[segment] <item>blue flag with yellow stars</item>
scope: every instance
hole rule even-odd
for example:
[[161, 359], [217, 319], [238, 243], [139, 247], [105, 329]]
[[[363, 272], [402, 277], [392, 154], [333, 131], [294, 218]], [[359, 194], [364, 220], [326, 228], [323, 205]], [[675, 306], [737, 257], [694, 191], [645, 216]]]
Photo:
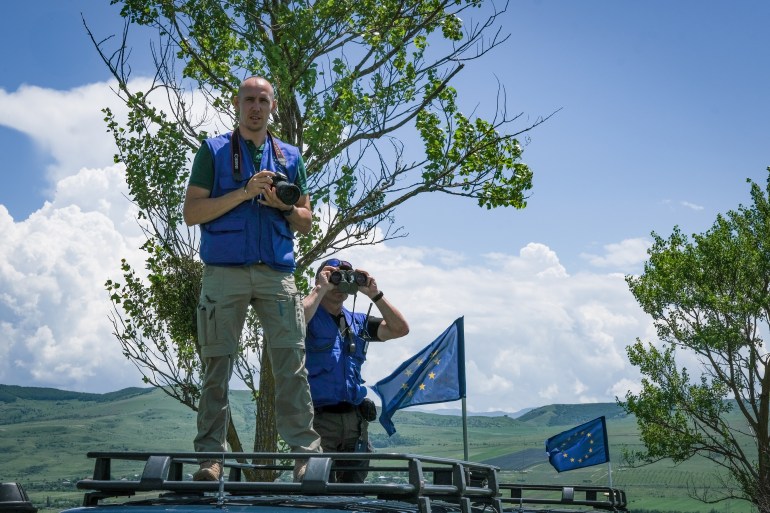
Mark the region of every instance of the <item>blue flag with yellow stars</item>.
[[379, 420], [389, 436], [397, 432], [391, 419], [397, 410], [411, 406], [457, 400], [465, 397], [466, 392], [465, 381], [463, 317], [459, 318], [433, 342], [404, 363], [389, 376], [381, 380], [371, 388], [378, 394], [382, 403], [382, 409]]
[[605, 417], [603, 416], [549, 438], [546, 442], [546, 450], [551, 464], [559, 472], [595, 465], [610, 461], [607, 440]]

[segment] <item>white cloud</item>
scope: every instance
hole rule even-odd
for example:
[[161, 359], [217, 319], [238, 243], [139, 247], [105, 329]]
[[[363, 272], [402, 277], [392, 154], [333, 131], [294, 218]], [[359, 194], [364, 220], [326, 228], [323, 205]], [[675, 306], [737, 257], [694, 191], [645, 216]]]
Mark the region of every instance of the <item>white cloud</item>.
[[625, 378], [623, 378], [617, 382], [613, 384], [607, 392], [610, 395], [619, 399], [624, 400], [628, 392], [635, 394], [639, 394], [642, 390], [640, 381], [635, 381]]
[[[608, 391], [613, 384], [624, 377], [635, 377], [635, 372], [625, 358], [625, 347], [648, 332], [649, 321], [634, 301], [621, 274], [568, 274], [552, 250], [541, 244], [530, 243], [516, 255], [491, 254], [475, 264], [445, 265], [444, 260], [428, 263], [429, 250], [418, 248], [393, 248], [386, 245], [348, 250], [344, 256], [355, 265], [371, 272], [394, 305], [401, 310], [410, 322], [411, 331], [407, 338], [371, 345], [364, 374], [370, 385], [386, 376], [403, 361], [429, 343], [460, 315], [465, 317], [466, 365], [469, 410], [514, 410], [550, 402], [614, 401]], [[362, 311], [369, 303], [360, 298], [356, 309]]]
[[[102, 168], [112, 164], [116, 149], [112, 134], [108, 133], [102, 109], [109, 108], [118, 121], [126, 120], [128, 109], [116, 96], [117, 85], [112, 82], [100, 82], [62, 91], [27, 85], [23, 85], [13, 92], [0, 91], [0, 125], [6, 126], [27, 135], [39, 149], [53, 160], [46, 170], [46, 177], [52, 187], [61, 179], [74, 174], [82, 168]], [[215, 131], [218, 120], [207, 113], [199, 92], [186, 97], [186, 105], [195, 107], [192, 118], [207, 122], [205, 129]], [[149, 97], [155, 106], [169, 113], [168, 99], [164, 93], [156, 89]], [[133, 91], [146, 91], [153, 85], [150, 79], [138, 78], [129, 82], [129, 89]]]
[[4, 343], [0, 363], [0, 382], [95, 391], [104, 391], [140, 384], [136, 370], [123, 356], [113, 335], [108, 316], [111, 307], [103, 284], [109, 278], [119, 278], [121, 257], [143, 268], [139, 249], [142, 239], [132, 204], [128, 201], [124, 166], [113, 164], [114, 142], [107, 132], [100, 108], [109, 106], [120, 117], [125, 115], [125, 109], [106, 83], [97, 83], [63, 92], [25, 85], [11, 94], [0, 89], [0, 123], [27, 135], [53, 161], [47, 170], [49, 200], [22, 222], [14, 221], [5, 207], [0, 206], [0, 227], [5, 238], [0, 250], [0, 324]]
[[681, 204], [686, 207], [693, 210], [698, 211], [704, 210], [704, 207], [687, 201], [682, 201]]
[[581, 254], [581, 257], [586, 260], [593, 266], [600, 268], [632, 269], [643, 263], [647, 258], [647, 251], [652, 244], [649, 240], [641, 238], [625, 239], [619, 243], [608, 244], [603, 248], [605, 252], [603, 255]]
[[139, 384], [134, 368], [122, 356], [108, 319], [110, 306], [104, 284], [108, 277], [117, 278], [121, 257], [138, 263], [141, 233], [134, 219], [133, 208], [123, 195], [127, 192], [123, 166], [114, 166], [102, 169], [82, 169], [78, 174], [59, 180], [56, 196], [26, 220], [15, 223], [5, 208], [0, 208], [0, 225], [6, 240], [0, 249], [0, 312], [7, 354], [0, 364], [0, 382], [42, 386], [54, 386], [69, 389], [102, 391]]
[[549, 384], [538, 392], [538, 396], [544, 401], [551, 402], [558, 402], [559, 393], [558, 386], [554, 383]]
[[21, 86], [17, 91], [10, 93], [0, 89], [0, 124], [5, 125], [29, 136], [40, 150], [51, 157], [54, 161], [47, 170], [47, 177], [50, 184], [56, 184], [60, 179], [73, 174], [83, 167], [99, 168], [112, 163], [115, 147], [112, 136], [107, 133], [101, 108], [109, 106], [122, 118], [127, 110], [118, 102], [108, 84], [98, 83], [80, 87], [67, 91], [59, 91], [27, 85]]

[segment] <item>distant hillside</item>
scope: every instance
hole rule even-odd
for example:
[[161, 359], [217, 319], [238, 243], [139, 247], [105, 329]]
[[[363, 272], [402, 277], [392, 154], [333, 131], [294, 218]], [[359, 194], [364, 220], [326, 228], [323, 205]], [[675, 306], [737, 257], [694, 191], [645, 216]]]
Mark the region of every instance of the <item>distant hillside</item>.
[[557, 404], [536, 408], [521, 416], [516, 420], [530, 425], [547, 426], [559, 426], [578, 425], [601, 416], [605, 416], [608, 420], [625, 418], [627, 415], [621, 407], [614, 403], [593, 403], [589, 404]]
[[[0, 384], [0, 403], [8, 404], [9, 408], [3, 408], [3, 423], [25, 422], [39, 419], [44, 417], [49, 419], [70, 417], [74, 412], [67, 402], [109, 403], [158, 392], [155, 388], [142, 388], [134, 387], [103, 394], [76, 392], [52, 388], [28, 387]], [[467, 422], [469, 427], [487, 428], [507, 428], [513, 426], [518, 422], [533, 426], [558, 426], [577, 425], [603, 415], [609, 419], [614, 418], [618, 419], [626, 416], [625, 412], [615, 403], [595, 403], [593, 404], [558, 404], [523, 410], [521, 415], [511, 414], [469, 413]], [[396, 419], [414, 426], [457, 427], [462, 425], [461, 411], [456, 409], [457, 415], [450, 414], [450, 409], [434, 412], [425, 412], [410, 408], [396, 412]], [[234, 402], [242, 410], [249, 410], [250, 399], [245, 391], [232, 391]], [[49, 406], [29, 404], [26, 401], [55, 403]], [[10, 407], [16, 401], [26, 402], [17, 408]]]
[[0, 384], [0, 402], [11, 403], [20, 399], [46, 401], [66, 401], [73, 400], [84, 401], [107, 402], [152, 392], [153, 388], [142, 388], [132, 387], [113, 392], [102, 394], [65, 391], [53, 388], [25, 387], [13, 385], [6, 385]]
[[[532, 410], [534, 408], [526, 408], [513, 412], [500, 411], [480, 412], [468, 412], [468, 416], [486, 416], [491, 417], [506, 416], [515, 419]], [[419, 406], [414, 408], [415, 411], [423, 411], [427, 413], [431, 413], [443, 415], [462, 416], [462, 410], [458, 408], [448, 408], [429, 410], [421, 410]]]
[[[422, 412], [410, 409], [399, 410], [394, 417], [394, 422], [399, 423], [406, 422], [413, 426], [455, 427], [462, 427], [462, 417], [442, 414]], [[469, 414], [467, 420], [467, 425], [471, 427], [497, 428], [514, 426], [517, 420], [504, 416], [488, 416], [473, 414]]]

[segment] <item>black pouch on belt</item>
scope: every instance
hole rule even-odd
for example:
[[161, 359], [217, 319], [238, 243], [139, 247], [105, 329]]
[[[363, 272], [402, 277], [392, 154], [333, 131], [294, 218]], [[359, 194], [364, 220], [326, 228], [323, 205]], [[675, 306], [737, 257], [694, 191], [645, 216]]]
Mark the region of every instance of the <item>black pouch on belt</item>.
[[368, 422], [374, 421], [377, 417], [377, 412], [375, 403], [370, 399], [364, 398], [358, 407], [362, 417]]

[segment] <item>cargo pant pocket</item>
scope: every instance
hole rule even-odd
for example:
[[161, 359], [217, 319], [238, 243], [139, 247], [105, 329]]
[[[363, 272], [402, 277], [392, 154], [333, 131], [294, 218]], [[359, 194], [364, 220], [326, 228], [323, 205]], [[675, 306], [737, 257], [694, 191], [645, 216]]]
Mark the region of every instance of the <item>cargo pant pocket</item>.
[[207, 356], [210, 349], [218, 344], [217, 329], [217, 308], [214, 303], [206, 301], [202, 301], [198, 304], [197, 317], [198, 345], [198, 351], [201, 356]]

